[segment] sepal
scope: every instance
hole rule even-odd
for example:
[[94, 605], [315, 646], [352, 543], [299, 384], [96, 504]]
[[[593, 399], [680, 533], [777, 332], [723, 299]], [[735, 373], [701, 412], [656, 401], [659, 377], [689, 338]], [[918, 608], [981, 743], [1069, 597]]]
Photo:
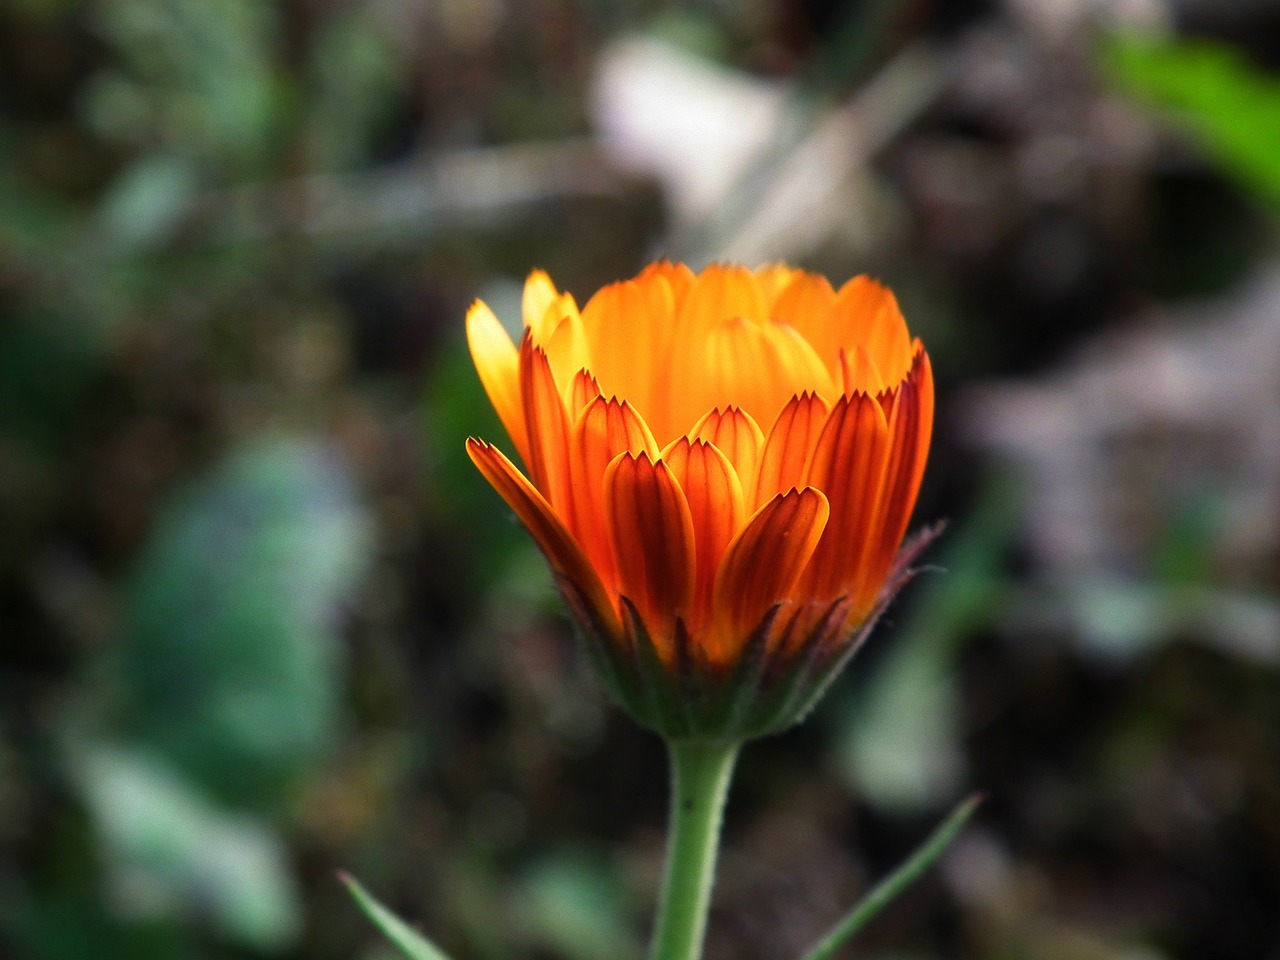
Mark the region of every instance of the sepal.
[[580, 587], [562, 574], [556, 577], [557, 586], [582, 637], [593, 666], [609, 691], [640, 723], [671, 739], [746, 740], [778, 732], [803, 719], [869, 636], [876, 623], [898, 592], [918, 571], [911, 564], [942, 530], [940, 525], [925, 529], [903, 546], [872, 611], [860, 620], [850, 621], [852, 600], [846, 596], [824, 603], [780, 602], [771, 607], [741, 644], [738, 655], [726, 666], [703, 658], [683, 619], [678, 617], [661, 648], [634, 604], [624, 595], [618, 630], [611, 629]]

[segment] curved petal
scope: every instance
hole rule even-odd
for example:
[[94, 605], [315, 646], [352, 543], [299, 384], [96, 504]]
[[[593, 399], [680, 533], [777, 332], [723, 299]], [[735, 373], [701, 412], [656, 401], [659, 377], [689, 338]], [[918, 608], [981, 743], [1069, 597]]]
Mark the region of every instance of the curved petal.
[[689, 435], [690, 439], [701, 439], [713, 443], [730, 461], [742, 485], [744, 503], [754, 503], [755, 485], [761, 448], [764, 442], [764, 434], [753, 418], [735, 405], [724, 409], [716, 408], [706, 414], [695, 426]]
[[811, 452], [825, 423], [830, 409], [825, 400], [810, 392], [792, 398], [775, 420], [764, 443], [761, 453], [759, 470], [754, 492], [753, 502], [758, 505], [792, 488], [806, 485], [806, 470]]
[[605, 394], [626, 398], [639, 410], [657, 434], [671, 430], [667, 423], [667, 393], [661, 372], [669, 363], [676, 297], [665, 274], [655, 273], [649, 278], [608, 285], [596, 293], [583, 308], [582, 321], [591, 360], [591, 369], [598, 379]]
[[818, 355], [804, 338], [789, 326], [770, 322], [759, 325], [736, 315], [722, 321], [710, 329], [700, 344], [683, 354], [678, 351], [673, 358], [674, 382], [681, 385], [676, 407], [678, 418], [685, 423], [695, 423], [708, 409], [738, 406], [758, 420], [771, 421], [792, 396], [806, 391], [832, 393], [831, 378]]
[[829, 326], [830, 311], [835, 299], [835, 293], [827, 279], [823, 276], [798, 270], [793, 272], [790, 281], [779, 293], [770, 310], [770, 315], [774, 320], [788, 324], [804, 336], [827, 361], [831, 374], [836, 372], [833, 362], [836, 354], [822, 352], [830, 343], [821, 333]]
[[791, 599], [796, 585], [804, 572], [828, 522], [829, 508], [826, 496], [812, 486], [776, 495], [754, 513], [728, 547], [715, 579], [713, 604], [719, 633], [718, 652], [721, 659], [730, 659], [738, 651], [731, 646], [743, 641], [775, 604]]
[[574, 529], [573, 497], [568, 465], [568, 441], [569, 427], [567, 413], [546, 354], [540, 347], [534, 346], [530, 336], [522, 342], [519, 363], [520, 383], [529, 447], [527, 462], [533, 484], [541, 492], [570, 528]]
[[711, 264], [695, 275], [679, 307], [676, 319], [682, 336], [703, 332], [726, 319], [738, 317], [758, 325], [767, 319], [767, 306], [760, 283], [754, 272], [742, 266], [733, 264]]
[[536, 339], [541, 343], [541, 337], [546, 332], [542, 328], [548, 309], [560, 294], [545, 271], [536, 269], [529, 274], [524, 285], [522, 297], [522, 315], [525, 326], [532, 330]]
[[902, 381], [912, 363], [912, 348], [905, 321], [893, 293], [878, 282], [866, 276], [859, 276], [848, 281], [837, 293], [827, 328], [836, 341], [831, 344], [833, 357], [840, 349], [850, 350], [859, 345], [863, 346], [886, 381], [892, 383]]
[[809, 483], [823, 490], [830, 503], [830, 519], [811, 561], [804, 588], [814, 599], [825, 600], [844, 595], [853, 596], [858, 612], [866, 573], [864, 559], [869, 551], [871, 534], [875, 531], [888, 453], [888, 430], [883, 411], [876, 399], [860, 394], [842, 397], [834, 404], [812, 453], [808, 470]]
[[661, 278], [668, 283], [677, 303], [681, 301], [691, 286], [696, 276], [695, 272], [682, 262], [674, 263], [669, 260], [660, 260], [647, 265], [636, 278], [638, 281], [649, 282], [657, 278]]
[[921, 349], [917, 352], [910, 376], [898, 389], [889, 423], [890, 449], [880, 513], [881, 527], [873, 557], [868, 560], [868, 571], [889, 570], [904, 536], [918, 495], [931, 438], [934, 400], [932, 374], [927, 354]]
[[886, 384], [875, 362], [867, 350], [861, 344], [850, 349], [841, 349], [839, 356], [841, 371], [841, 392], [846, 395], [862, 393], [872, 396], [882, 394], [886, 389]]
[[681, 437], [664, 452], [662, 459], [670, 468], [685, 495], [692, 521], [695, 545], [695, 584], [691, 625], [696, 632], [711, 622], [712, 611], [712, 592], [717, 570], [728, 544], [741, 528], [745, 515], [742, 485], [729, 459], [713, 443]]
[[556, 376], [556, 383], [566, 386], [573, 384], [573, 376], [579, 370], [591, 368], [591, 357], [586, 344], [586, 336], [582, 329], [582, 318], [572, 297], [567, 293], [562, 293], [548, 306], [543, 326], [543, 336], [534, 338], [534, 342], [547, 351], [547, 358]]
[[578, 543], [547, 501], [504, 454], [494, 446], [474, 438], [467, 438], [466, 447], [470, 458], [495, 490], [515, 513], [546, 557], [551, 567], [578, 587], [614, 636], [619, 634], [617, 614], [597, 574]]
[[486, 304], [478, 300], [473, 303], [466, 316], [467, 340], [472, 359], [485, 391], [522, 460], [528, 462], [528, 445], [521, 401], [517, 348], [496, 316]]
[[579, 416], [586, 405], [601, 394], [599, 383], [588, 369], [580, 369], [574, 374], [569, 393], [569, 400], [568, 411], [571, 418]]
[[598, 396], [585, 406], [573, 426], [570, 441], [570, 475], [574, 490], [576, 510], [576, 534], [607, 586], [616, 589], [615, 564], [604, 503], [604, 478], [610, 462], [621, 453], [646, 454], [652, 459], [657, 458], [657, 446], [646, 424], [630, 404], [616, 399]]
[[672, 654], [669, 646], [674, 619], [688, 614], [692, 598], [695, 561], [694, 532], [689, 507], [676, 479], [665, 463], [653, 460], [646, 454], [622, 453], [607, 467], [604, 484], [604, 503], [617, 566], [619, 592], [633, 601], [664, 658]]
[[779, 294], [791, 283], [794, 276], [804, 272], [782, 263], [776, 262], [759, 267], [754, 271], [766, 302], [771, 307], [766, 312], [766, 317], [777, 319], [771, 308], [777, 299]]

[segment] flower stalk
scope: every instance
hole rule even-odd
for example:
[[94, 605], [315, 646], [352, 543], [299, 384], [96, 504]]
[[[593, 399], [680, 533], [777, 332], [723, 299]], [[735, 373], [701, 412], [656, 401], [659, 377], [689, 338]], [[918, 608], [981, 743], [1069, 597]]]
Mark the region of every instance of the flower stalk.
[[650, 960], [700, 960], [715, 873], [723, 811], [741, 742], [698, 739], [668, 740], [671, 779], [667, 858]]

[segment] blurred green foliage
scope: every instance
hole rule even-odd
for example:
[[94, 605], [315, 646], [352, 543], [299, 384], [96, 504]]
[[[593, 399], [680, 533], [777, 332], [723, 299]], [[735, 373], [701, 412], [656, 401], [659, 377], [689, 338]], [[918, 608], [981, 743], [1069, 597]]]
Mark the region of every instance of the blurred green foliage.
[[124, 633], [118, 655], [127, 737], [165, 756], [206, 794], [237, 806], [269, 808], [295, 786], [335, 738], [340, 712], [340, 654], [333, 633], [336, 613], [369, 556], [368, 531], [347, 476], [321, 448], [292, 441], [270, 440], [237, 455], [180, 496], [162, 513], [133, 575], [124, 613]]
[[1106, 36], [1101, 47], [1103, 61], [1113, 81], [1121, 88], [1166, 111], [1199, 142], [1231, 174], [1274, 208], [1280, 207], [1280, 168], [1275, 161], [1280, 149], [1280, 78], [1250, 63], [1238, 48], [1213, 40], [1154, 36], [1137, 33], [1114, 33]]
[[109, 901], [129, 915], [212, 926], [231, 941], [275, 953], [295, 940], [301, 928], [302, 906], [284, 842], [269, 823], [257, 817], [220, 808], [201, 791], [141, 745], [124, 749], [104, 746], [81, 747], [72, 761], [74, 773], [100, 842]]
[[[974, 414], [960, 386], [1019, 376], [1053, 394], [1064, 354], [1108, 357], [1137, 324], [1164, 324], [1160, 265], [1183, 293], [1223, 295], [1274, 255], [1274, 233], [1256, 243], [1254, 207], [1278, 201], [1276, 81], [1263, 70], [1277, 35], [1243, 14], [1233, 42], [1110, 36], [1097, 71], [1092, 27], [1068, 16], [1041, 32], [1029, 5], [698, 3], [495, 0], [15, 0], [0, 9], [0, 955], [25, 960], [370, 960], [392, 956], [332, 877], [345, 867], [460, 960], [637, 957], [659, 862], [664, 789], [659, 746], [611, 713], [573, 651], [540, 557], [461, 450], [466, 435], [505, 441], [462, 343], [462, 315], [477, 294], [515, 322], [522, 275], [540, 265], [579, 297], [673, 248], [662, 189], [593, 138], [594, 72], [614, 41], [641, 29], [679, 42], [805, 110], [740, 176], [723, 212], [749, 213], [810, 132], [832, 129], [819, 170], [854, 185], [811, 218], [836, 225], [800, 257], [836, 280], [868, 270], [893, 284], [936, 361], [940, 415], [919, 520], [955, 519], [923, 574], [809, 725], [748, 751], [735, 800], [710, 960], [792, 956], [923, 834], [926, 822], [968, 785], [993, 790], [972, 844], [870, 935], [867, 957], [1247, 958], [1274, 947], [1280, 800], [1274, 553], [1240, 544], [1236, 503], [1210, 484], [1160, 501], [1121, 470], [1091, 491], [1097, 501], [1150, 500], [1154, 534], [1118, 523], [1126, 550], [1073, 577], [1046, 564], [1029, 517], [1056, 507], [968, 442]], [[1117, 88], [1172, 115], [1247, 192], [1233, 194], [1217, 171], [1104, 128]], [[906, 104], [878, 70], [905, 52], [948, 81], [945, 96]], [[1242, 437], [1269, 408], [1252, 393], [1237, 401]], [[1170, 384], [1156, 377], [1135, 387], [1154, 404]], [[1170, 379], [1228, 380], [1193, 365]], [[1214, 471], [1240, 466], [1212, 446]], [[1115, 460], [1127, 437], [1103, 432]]]
[[[172, 497], [143, 548], [126, 591], [119, 645], [94, 671], [102, 686], [65, 707], [58, 733], [63, 764], [93, 827], [104, 904], [130, 919], [93, 949], [95, 957], [176, 960], [189, 956], [190, 942], [179, 929], [209, 927], [231, 941], [273, 954], [296, 941], [302, 926], [302, 903], [279, 824], [309, 774], [325, 758], [344, 724], [340, 699], [344, 672], [335, 634], [341, 609], [368, 563], [368, 524], [343, 466], [318, 443], [277, 437], [260, 439]], [[103, 917], [93, 900], [58, 920], [59, 900], [35, 888], [27, 891], [16, 932], [36, 957], [82, 957]], [[173, 930], [143, 950], [136, 942], [141, 930]]]

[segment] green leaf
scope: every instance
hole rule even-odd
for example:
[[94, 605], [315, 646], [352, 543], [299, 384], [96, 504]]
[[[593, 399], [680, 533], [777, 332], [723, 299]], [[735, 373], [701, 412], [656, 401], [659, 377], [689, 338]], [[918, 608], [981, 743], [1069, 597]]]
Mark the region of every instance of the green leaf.
[[132, 916], [206, 918], [239, 943], [261, 950], [277, 950], [291, 943], [301, 928], [301, 905], [284, 846], [278, 835], [261, 819], [220, 809], [162, 759], [140, 750], [95, 745], [76, 749], [71, 761], [72, 771], [101, 840], [111, 897]]
[[340, 670], [335, 629], [337, 611], [366, 563], [369, 545], [365, 520], [343, 467], [317, 445], [276, 438], [239, 453], [177, 496], [163, 512], [136, 568], [125, 612], [125, 632], [119, 663], [131, 737], [163, 754], [212, 796], [243, 806], [268, 806], [279, 801], [320, 756], [336, 731]]
[[1255, 194], [1273, 204], [1280, 205], [1280, 167], [1275, 160], [1280, 151], [1280, 79], [1253, 66], [1233, 47], [1205, 40], [1178, 40], [1116, 32], [1105, 39], [1101, 48], [1103, 64], [1116, 86], [1170, 112], [1224, 168]]
[[892, 873], [879, 883], [816, 944], [803, 956], [801, 960], [827, 960], [936, 862], [948, 848], [982, 802], [983, 796], [976, 794], [962, 802], [920, 847]]
[[373, 897], [350, 875], [340, 872], [339, 877], [369, 920], [410, 960], [450, 960], [447, 954], [417, 932]]

